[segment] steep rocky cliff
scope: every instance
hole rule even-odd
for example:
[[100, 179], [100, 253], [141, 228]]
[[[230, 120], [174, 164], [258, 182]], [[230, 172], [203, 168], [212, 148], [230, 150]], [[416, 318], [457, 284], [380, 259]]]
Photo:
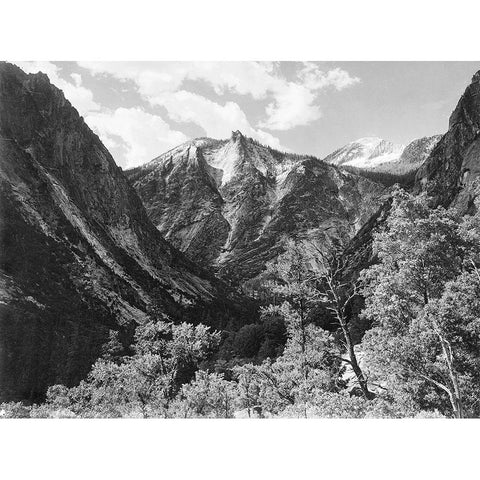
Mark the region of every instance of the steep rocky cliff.
[[45, 74], [28, 75], [16, 67], [2, 62], [0, 71], [0, 399], [35, 399], [44, 392], [46, 386], [55, 383], [74, 384], [87, 373], [91, 364], [98, 356], [111, 330], [117, 330], [126, 346], [135, 324], [152, 315], [205, 323], [219, 327], [249, 320], [244, 304], [220, 282], [188, 259], [165, 240], [149, 220], [141, 201], [104, 146], [58, 89], [52, 85]]
[[282, 251], [287, 237], [303, 242], [307, 248], [313, 243], [323, 246], [333, 237], [350, 238], [378, 207], [384, 187], [366, 179], [341, 170], [316, 158], [279, 152], [247, 138], [237, 131], [227, 140], [197, 139], [179, 146], [142, 166], [126, 172], [145, 205], [150, 218], [164, 236], [192, 259], [213, 267], [224, 277], [240, 282], [253, 278], [263, 270], [266, 263]]
[[473, 76], [471, 84], [467, 87], [450, 118], [448, 131], [441, 139], [433, 150], [431, 154], [417, 173], [415, 189], [416, 192], [425, 191], [433, 198], [435, 204], [457, 208], [460, 213], [467, 213], [473, 206], [477, 181], [480, 174], [480, 71]]

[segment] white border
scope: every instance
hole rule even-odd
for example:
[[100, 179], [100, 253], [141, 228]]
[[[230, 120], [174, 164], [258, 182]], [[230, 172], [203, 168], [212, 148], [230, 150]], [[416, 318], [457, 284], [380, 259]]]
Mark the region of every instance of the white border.
[[[57, 0], [17, 1], [1, 5], [0, 59], [23, 60], [248, 60], [478, 60], [479, 11], [475, 1], [366, 0], [306, 1], [228, 0], [118, 1], [83, 0], [75, 3]], [[39, 421], [0, 421], [0, 470], [4, 478], [95, 479], [151, 478], [182, 479], [308, 479], [312, 478], [441, 479], [470, 478], [477, 468], [473, 463], [478, 455], [475, 421], [456, 422], [439, 420], [361, 421], [328, 420], [222, 421], [47, 420]]]
[[20, 60], [273, 60], [478, 60], [478, 2], [471, 0], [406, 0], [398, 1], [376, 0], [237, 0], [176, 0], [171, 2], [154, 0], [117, 1], [83, 0], [74, 3], [61, 0], [17, 0], [2, 3], [0, 13], [2, 20], [0, 31], [0, 58]]
[[326, 478], [383, 480], [476, 478], [478, 450], [476, 422], [439, 420], [226, 420], [121, 420], [7, 420], [0, 423], [2, 434], [0, 441], [1, 471], [7, 479], [40, 478], [69, 480], [102, 479], [144, 479], [148, 478], [229, 480], [240, 479], [304, 480]]

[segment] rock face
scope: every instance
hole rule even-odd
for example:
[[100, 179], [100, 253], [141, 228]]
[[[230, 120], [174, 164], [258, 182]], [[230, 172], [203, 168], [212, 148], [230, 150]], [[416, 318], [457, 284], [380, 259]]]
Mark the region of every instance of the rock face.
[[416, 192], [426, 191], [432, 197], [436, 205], [451, 206], [457, 208], [461, 214], [467, 212], [473, 208], [473, 201], [476, 196], [476, 186], [480, 172], [480, 71], [473, 76], [471, 84], [467, 87], [450, 118], [448, 131], [441, 139], [433, 150], [431, 154], [417, 173], [415, 189]]
[[373, 172], [380, 172], [401, 175], [417, 170], [424, 162], [440, 139], [442, 135], [436, 135], [429, 137], [424, 137], [413, 141], [406, 146], [394, 144], [376, 137], [371, 137], [360, 139], [350, 143], [327, 156], [324, 160], [328, 163], [339, 166], [352, 167]]
[[149, 220], [141, 201], [104, 146], [62, 94], [43, 74], [27, 75], [17, 67], [2, 62], [0, 66], [0, 385], [0, 400], [33, 399], [41, 396], [47, 386], [56, 383], [71, 385], [83, 377], [99, 354], [111, 330], [119, 331], [122, 340], [126, 346], [135, 326], [152, 315], [209, 324], [221, 328], [228, 324], [247, 322], [245, 306], [223, 284], [188, 259], [165, 240]]
[[423, 164], [442, 137], [442, 135], [433, 135], [435, 136], [425, 137], [412, 141], [404, 150], [398, 161], [386, 166], [394, 173], [406, 173], [413, 170], [418, 170]]
[[385, 187], [366, 179], [338, 169], [316, 158], [279, 152], [245, 137], [239, 132], [233, 132], [229, 140], [197, 139], [179, 146], [144, 165], [126, 172], [145, 205], [150, 218], [164, 236], [191, 258], [205, 265], [212, 266], [222, 275], [240, 283], [253, 278], [263, 270], [267, 262], [283, 251], [286, 239], [292, 238], [305, 243], [306, 248], [313, 244], [324, 246], [331, 237], [350, 238], [378, 207], [378, 200]]

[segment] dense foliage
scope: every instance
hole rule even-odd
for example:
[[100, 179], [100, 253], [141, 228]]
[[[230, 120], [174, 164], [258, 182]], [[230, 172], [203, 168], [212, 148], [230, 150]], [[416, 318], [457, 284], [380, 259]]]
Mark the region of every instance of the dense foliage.
[[[3, 404], [0, 408], [3, 417], [222, 417], [480, 417], [480, 233], [480, 214], [461, 219], [454, 211], [429, 207], [428, 198], [396, 190], [394, 195], [391, 213], [382, 228], [374, 235], [373, 248], [379, 261], [362, 272], [358, 280], [345, 276], [344, 258], [338, 250], [306, 252], [302, 245], [291, 243], [287, 251], [268, 267], [262, 289], [269, 292], [270, 304], [262, 308], [260, 323], [245, 326], [236, 332], [213, 332], [206, 326], [153, 321], [138, 326], [131, 356], [125, 354], [114, 334], [106, 345], [103, 357], [96, 362], [87, 378], [75, 387], [51, 386], [42, 405]], [[361, 293], [365, 300], [365, 307], [361, 315], [373, 325], [360, 341], [354, 339], [351, 301]]]
[[394, 186], [396, 183], [404, 188], [409, 189], [414, 185], [415, 178], [417, 171], [417, 167], [411, 170], [403, 173], [394, 173], [379, 171], [369, 170], [347, 165], [342, 167], [342, 169], [349, 172], [366, 178], [377, 183], [379, 183], [389, 187]]

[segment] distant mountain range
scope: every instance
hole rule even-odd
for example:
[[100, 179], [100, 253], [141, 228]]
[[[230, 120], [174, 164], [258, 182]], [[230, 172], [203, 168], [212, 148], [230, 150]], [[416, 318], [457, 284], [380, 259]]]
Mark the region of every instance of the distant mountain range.
[[368, 137], [359, 139], [348, 144], [325, 157], [324, 161], [333, 165], [348, 167], [353, 167], [369, 171], [390, 173], [398, 175], [407, 173], [418, 169], [424, 162], [441, 137], [441, 135], [437, 135], [414, 140], [406, 146], [395, 144], [377, 137]]
[[384, 186], [340, 169], [314, 157], [281, 152], [260, 144], [237, 131], [227, 140], [217, 140], [202, 138], [193, 140], [165, 153], [143, 166], [125, 172], [141, 198], [152, 221], [164, 236], [192, 259], [207, 267], [211, 267], [222, 277], [241, 282], [252, 279], [263, 271], [267, 262], [282, 252], [288, 238], [304, 243], [306, 249], [314, 245], [324, 248], [334, 238], [350, 239], [376, 209], [385, 190]]

